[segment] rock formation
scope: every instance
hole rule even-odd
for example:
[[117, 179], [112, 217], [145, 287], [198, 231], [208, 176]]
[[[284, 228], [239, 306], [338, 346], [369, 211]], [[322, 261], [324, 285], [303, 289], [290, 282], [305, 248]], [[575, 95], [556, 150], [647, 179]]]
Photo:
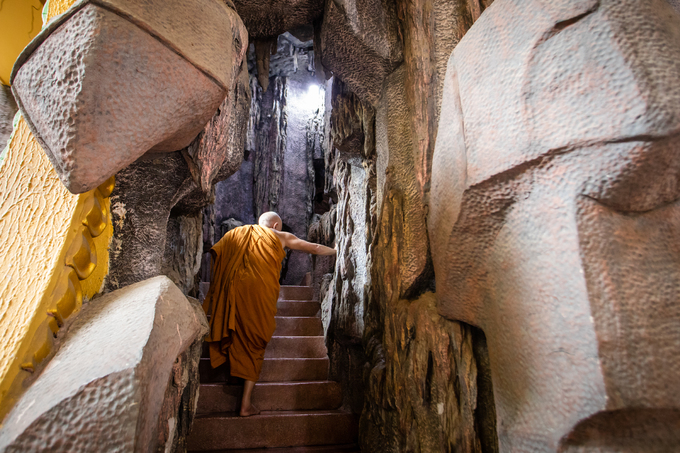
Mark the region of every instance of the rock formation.
[[[185, 26], [203, 18], [197, 30], [168, 31], [185, 6], [151, 1], [160, 14], [157, 21], [124, 0], [83, 0], [45, 29], [20, 59], [13, 75], [21, 109], [71, 191], [85, 190], [106, 174], [118, 173], [110, 201], [113, 235], [103, 294], [61, 328], [58, 357], [69, 355], [69, 344], [87, 332], [93, 310], [158, 281], [181, 307], [187, 307], [185, 296], [204, 294], [210, 277], [209, 249], [226, 231], [272, 209], [281, 213], [286, 231], [338, 249], [336, 258], [288, 254], [280, 280], [287, 285], [311, 281], [321, 314], [330, 362], [330, 377], [343, 385], [343, 408], [360, 417], [360, 442], [363, 452], [675, 451], [680, 443], [680, 401], [675, 391], [680, 347], [680, 317], [674, 297], [680, 282], [677, 251], [678, 160], [676, 139], [680, 130], [680, 5], [677, 0], [252, 0], [207, 0], [187, 13]], [[148, 375], [145, 382], [161, 382], [154, 397], [158, 428], [120, 412], [116, 419], [125, 424], [126, 447], [181, 450], [192, 414], [177, 408], [193, 404], [197, 350], [192, 336], [177, 350], [158, 352], [159, 360], [180, 358], [162, 376]], [[28, 445], [54, 425], [84, 393], [53, 403], [41, 402], [30, 427], [17, 415], [60, 365], [48, 360], [0, 433], [0, 445]], [[100, 131], [106, 139], [90, 147], [91, 131]], [[109, 160], [86, 159], [95, 151], [116, 157]], [[115, 77], [84, 63], [101, 62]], [[98, 96], [124, 101], [99, 106]], [[128, 399], [127, 386], [112, 391]], [[102, 376], [105, 385], [122, 383]], [[112, 71], [117, 62], [128, 72]]]
[[447, 318], [479, 326], [486, 332], [498, 422], [499, 445], [502, 451], [614, 451], [625, 446], [636, 451], [669, 451], [679, 446], [680, 406], [673, 371], [680, 366], [680, 318], [675, 289], [680, 283], [676, 246], [678, 185], [677, 135], [680, 130], [680, 26], [680, 15], [663, 1], [583, 1], [546, 4], [540, 1], [498, 0], [476, 23], [454, 51], [448, 65], [438, 138], [433, 160], [429, 229], [437, 286], [438, 312]]
[[287, 31], [312, 23], [323, 14], [324, 6], [324, 1], [320, 0], [234, 0], [234, 4], [239, 14], [243, 19], [250, 36], [255, 39], [275, 37]]
[[332, 0], [327, 3], [321, 28], [319, 48], [324, 66], [333, 72], [350, 87], [352, 91], [362, 99], [372, 105], [378, 101], [384, 79], [403, 60], [402, 47], [394, 2], [383, 0]]
[[26, 392], [5, 420], [0, 435], [0, 451], [66, 452], [83, 451], [184, 451], [198, 391], [198, 361], [203, 337], [208, 331], [207, 319], [199, 305], [189, 302], [167, 277], [157, 277], [105, 295], [87, 304], [77, 318], [59, 334], [60, 347], [53, 360]]
[[[175, 2], [170, 9], [164, 2], [152, 1], [143, 5], [125, 0], [85, 0], [78, 2], [44, 28], [19, 57], [12, 76], [13, 89], [23, 114], [64, 184], [73, 194], [91, 190], [150, 150], [157, 152], [173, 152], [188, 146], [202, 129], [234, 86], [247, 46], [246, 30], [236, 12], [220, 0], [201, 2]], [[209, 165], [203, 178], [209, 180], [215, 165]]]
[[12, 126], [14, 117], [18, 109], [10, 88], [0, 84], [0, 152], [4, 149], [11, 134], [13, 128]]

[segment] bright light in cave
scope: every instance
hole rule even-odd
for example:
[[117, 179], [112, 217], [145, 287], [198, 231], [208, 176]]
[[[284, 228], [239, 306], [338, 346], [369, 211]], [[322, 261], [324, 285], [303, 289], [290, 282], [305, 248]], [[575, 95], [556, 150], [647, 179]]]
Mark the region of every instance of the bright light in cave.
[[306, 92], [301, 93], [300, 97], [295, 97], [294, 101], [297, 106], [302, 109], [309, 110], [316, 110], [324, 106], [325, 98], [325, 90], [317, 84], [310, 84]]

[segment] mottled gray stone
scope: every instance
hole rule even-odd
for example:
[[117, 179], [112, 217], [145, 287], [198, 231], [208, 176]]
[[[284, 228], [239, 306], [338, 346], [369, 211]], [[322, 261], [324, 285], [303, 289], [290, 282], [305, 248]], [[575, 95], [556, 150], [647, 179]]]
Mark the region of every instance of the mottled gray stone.
[[[287, 126], [285, 156], [283, 163], [283, 188], [278, 211], [283, 221], [296, 236], [306, 240], [312, 213], [312, 205], [314, 182], [314, 171], [312, 164], [314, 143], [308, 143], [309, 134], [314, 134], [320, 123], [323, 124], [323, 97], [312, 98], [308, 97], [310, 84], [316, 86], [310, 74], [305, 72], [288, 78], [286, 110]], [[300, 284], [306, 273], [311, 271], [311, 256], [307, 253], [292, 250], [288, 260], [286, 277], [283, 281], [284, 284]]]
[[256, 38], [274, 37], [294, 28], [310, 24], [322, 15], [324, 8], [324, 0], [234, 0], [235, 7], [243, 20], [250, 36]]
[[4, 85], [0, 84], [0, 152], [4, 149], [11, 135], [13, 128], [13, 119], [18, 109], [10, 88]]
[[[211, 202], [211, 194], [204, 194], [192, 178], [185, 159], [179, 152], [159, 154], [155, 159], [138, 161], [117, 174], [115, 187], [111, 197], [111, 208], [113, 227], [113, 236], [110, 247], [110, 270], [105, 283], [105, 291], [111, 291], [161, 274], [163, 269], [174, 266], [163, 261], [166, 254], [166, 240], [168, 236], [168, 223], [172, 213], [173, 217], [195, 213]], [[187, 240], [176, 237], [172, 240]], [[175, 256], [173, 252], [167, 256]]]
[[395, 2], [384, 0], [359, 1], [355, 0], [329, 0], [324, 15], [320, 38], [320, 48], [323, 65], [346, 83], [356, 95], [373, 106], [378, 102], [385, 77], [394, 70], [403, 59], [402, 42], [399, 34]]
[[[157, 277], [100, 297], [83, 306], [82, 311], [60, 333], [57, 352], [43, 372], [31, 385], [4, 421], [0, 436], [0, 452], [127, 452], [174, 451], [179, 437], [186, 436], [181, 430], [171, 429], [183, 417], [192, 417], [193, 407], [183, 407], [176, 397], [170, 406], [165, 401], [173, 386], [179, 389], [173, 393], [182, 393], [189, 383], [188, 376], [196, 374], [201, 341], [208, 328], [204, 313], [199, 306], [189, 302], [172, 282], [164, 277]], [[175, 364], [181, 356], [186, 367], [179, 369]], [[191, 360], [185, 355], [190, 350], [197, 356]], [[180, 379], [184, 373], [188, 379]]]
[[196, 283], [195, 278], [200, 269], [203, 247], [203, 214], [200, 210], [192, 214], [175, 216], [171, 215], [168, 221], [165, 245], [165, 252], [161, 269], [161, 273], [171, 279], [182, 291], [185, 295], [196, 294]]

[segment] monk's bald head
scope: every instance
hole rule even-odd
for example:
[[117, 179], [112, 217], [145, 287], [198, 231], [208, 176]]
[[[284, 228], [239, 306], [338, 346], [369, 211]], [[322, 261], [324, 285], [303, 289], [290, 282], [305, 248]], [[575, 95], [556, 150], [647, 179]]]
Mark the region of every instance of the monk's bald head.
[[282, 227], [282, 221], [280, 217], [277, 213], [273, 211], [269, 211], [262, 214], [259, 218], [258, 225], [271, 228], [281, 231]]

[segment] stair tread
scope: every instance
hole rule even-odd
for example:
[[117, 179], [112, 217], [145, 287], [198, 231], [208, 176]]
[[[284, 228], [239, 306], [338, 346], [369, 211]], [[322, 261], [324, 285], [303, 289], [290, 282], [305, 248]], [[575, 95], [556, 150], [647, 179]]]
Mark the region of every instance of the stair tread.
[[[360, 453], [359, 447], [355, 444], [346, 444], [344, 445], [333, 445], [311, 446], [293, 447], [273, 448], [239, 449], [216, 450], [212, 453]], [[189, 453], [193, 453], [190, 450]]]
[[321, 303], [318, 300], [310, 299], [309, 300], [305, 299], [283, 299], [279, 298], [278, 300], [277, 298], [277, 303], [312, 303], [317, 304]]
[[[265, 357], [262, 370], [260, 377], [260, 382], [278, 382], [285, 381], [294, 382], [316, 380], [327, 380], [328, 374], [329, 358], [326, 356], [318, 358], [287, 358]], [[220, 367], [216, 369], [212, 369], [209, 358], [200, 358], [201, 383], [224, 383], [228, 376], [228, 367]]]
[[237, 412], [216, 412], [196, 415], [195, 419], [213, 419], [217, 418], [224, 419], [253, 420], [272, 418], [291, 417], [318, 416], [336, 415], [341, 416], [351, 416], [351, 413], [337, 409], [328, 409], [326, 410], [300, 410], [278, 411], [262, 411], [260, 414], [248, 417], [240, 417]]
[[265, 358], [322, 358], [327, 357], [327, 350], [324, 336], [278, 336], [272, 337], [265, 351]]
[[322, 338], [320, 339], [326, 338], [322, 335], [310, 335], [306, 336], [302, 335], [275, 335], [271, 337], [272, 341], [276, 339], [283, 339], [281, 338], [289, 339], [293, 338], [298, 339], [317, 339]]
[[307, 410], [305, 411], [263, 411], [261, 414], [249, 417], [240, 417], [237, 412], [227, 412], [196, 415], [193, 426], [188, 438], [188, 450], [204, 450], [263, 448], [346, 444], [356, 442], [358, 433], [358, 416], [342, 410]]
[[[307, 381], [265, 382], [256, 384], [252, 396], [253, 404], [262, 410], [271, 411], [304, 410], [331, 410], [338, 409], [342, 403], [342, 390], [339, 382], [325, 380]], [[239, 408], [243, 389], [242, 385], [231, 383], [213, 383], [209, 384], [201, 384], [198, 403], [197, 413], [204, 414], [235, 411]]]
[[276, 320], [281, 321], [279, 320], [286, 319], [294, 319], [292, 320], [301, 319], [317, 320], [321, 321], [321, 320], [320, 316], [313, 316], [315, 315], [306, 316], [290, 315], [292, 316], [284, 315], [278, 315], [277, 317], [276, 315]]
[[[327, 379], [325, 380], [314, 380], [292, 381], [281, 381], [259, 382], [256, 383], [255, 386], [282, 386], [305, 385], [310, 385], [337, 384], [337, 381], [332, 381]], [[239, 384], [217, 383], [204, 383], [200, 385], [203, 387], [211, 386], [220, 387], [226, 386], [241, 387], [243, 386]]]

